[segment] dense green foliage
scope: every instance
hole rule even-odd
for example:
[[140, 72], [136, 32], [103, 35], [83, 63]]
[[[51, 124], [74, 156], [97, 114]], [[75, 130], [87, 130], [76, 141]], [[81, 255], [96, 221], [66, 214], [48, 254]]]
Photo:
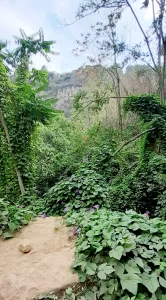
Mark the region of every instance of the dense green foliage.
[[0, 200], [0, 235], [3, 235], [5, 239], [6, 238], [11, 238], [13, 235], [14, 231], [15, 231], [19, 230], [22, 226], [28, 224], [28, 223], [31, 219], [33, 215], [32, 211], [28, 210], [29, 209], [22, 207], [24, 206], [17, 206], [10, 203], [1, 199]]
[[[51, 108], [49, 101], [42, 101], [41, 97], [38, 93], [46, 86], [47, 76], [44, 71], [38, 71], [34, 69], [30, 70], [29, 67], [31, 54], [44, 51], [48, 52], [50, 48], [51, 42], [47, 46], [47, 42], [43, 42], [43, 36], [40, 40], [26, 37], [27, 41], [25, 43], [25, 36], [19, 40], [19, 46], [13, 54], [13, 62], [12, 66], [15, 65], [15, 81], [13, 85], [7, 73], [6, 67], [2, 61], [0, 61], [0, 125], [0, 156], [2, 168], [2, 172], [0, 174], [0, 194], [2, 197], [9, 196], [16, 197], [28, 190], [32, 189], [34, 185], [33, 180], [32, 152], [31, 147], [31, 137], [38, 122], [45, 123], [52, 117], [55, 115], [55, 111]], [[40, 31], [38, 35], [42, 35]]]
[[[73, 266], [78, 273], [81, 282], [86, 282], [90, 288], [81, 299], [115, 299], [163, 300], [166, 295], [166, 258], [165, 254], [166, 246], [166, 177], [166, 107], [157, 96], [151, 94], [127, 97], [124, 103], [124, 109], [126, 113], [133, 113], [136, 123], [132, 124], [128, 115], [129, 126], [120, 131], [97, 121], [88, 127], [83, 117], [71, 120], [66, 119], [62, 112], [58, 112], [52, 108], [53, 99], [45, 99], [42, 93], [47, 87], [48, 73], [44, 70], [38, 71], [30, 67], [31, 55], [40, 52], [48, 59], [47, 55], [51, 49], [52, 41], [45, 42], [42, 31], [39, 31], [39, 39], [28, 37], [22, 31], [22, 38], [18, 40], [19, 47], [9, 56], [1, 51], [5, 46], [5, 42], [0, 50], [0, 195], [0, 234], [7, 238], [13, 237], [13, 233], [29, 222], [33, 216], [44, 214], [44, 218], [51, 215], [63, 215], [67, 212], [67, 225], [75, 226], [74, 235], [78, 234], [76, 253], [76, 260]], [[92, 92], [92, 111], [97, 114], [109, 100], [106, 90]], [[82, 95], [77, 94], [74, 103], [76, 111], [82, 109]], [[72, 290], [68, 290], [66, 299], [75, 299]], [[13, 78], [9, 76], [9, 67], [15, 67]], [[56, 295], [49, 295], [54, 299]], [[84, 97], [88, 100], [88, 94]]]
[[[139, 212], [143, 212], [147, 210], [153, 215], [156, 214], [156, 208], [159, 200], [161, 196], [164, 192], [166, 187], [166, 158], [161, 155], [152, 155], [149, 160], [140, 165], [130, 174], [126, 175], [121, 183], [117, 186], [117, 182], [113, 183], [110, 188], [109, 193], [109, 197], [111, 204], [111, 209], [116, 210], [125, 211], [125, 209], [133, 209]], [[159, 215], [163, 213], [158, 211]]]
[[83, 282], [86, 280], [93, 283], [93, 288], [87, 292], [87, 299], [141, 299], [164, 299], [166, 284], [166, 258], [165, 254], [166, 244], [166, 223], [157, 218], [155, 219], [149, 219], [148, 214], [142, 215], [138, 214], [133, 211], [126, 211], [126, 213], [113, 212], [103, 209], [96, 209], [95, 212], [91, 212], [81, 211], [77, 213], [68, 212], [66, 224], [76, 226], [78, 235], [77, 243], [76, 258], [73, 267], [78, 273], [80, 281]]
[[108, 187], [106, 183], [103, 179], [102, 176], [94, 171], [84, 167], [83, 167], [67, 180], [61, 181], [51, 188], [46, 195], [46, 205], [48, 212], [53, 213], [61, 213], [69, 204], [71, 208], [75, 209], [79, 209], [85, 207], [90, 207], [99, 204], [106, 203], [108, 192]]

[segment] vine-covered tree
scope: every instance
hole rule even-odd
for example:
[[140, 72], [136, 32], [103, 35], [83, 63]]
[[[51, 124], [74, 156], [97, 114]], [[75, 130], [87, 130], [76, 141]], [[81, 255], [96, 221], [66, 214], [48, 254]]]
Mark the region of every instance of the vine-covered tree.
[[42, 30], [38, 31], [39, 38], [27, 37], [21, 29], [22, 36], [23, 38], [19, 40], [19, 47], [12, 52], [12, 58], [11, 65], [15, 67], [15, 74], [14, 79], [15, 83], [13, 84], [7, 74], [7, 70], [4, 64], [5, 62], [9, 66], [7, 51], [4, 51], [5, 55], [1, 54], [0, 69], [0, 153], [1, 166], [0, 179], [0, 192], [1, 196], [10, 195], [18, 195], [33, 187], [32, 153], [31, 148], [31, 136], [38, 122], [45, 123], [50, 118], [54, 116], [56, 112], [52, 109], [49, 101], [42, 101], [41, 97], [38, 93], [45, 88], [47, 81], [47, 74], [44, 70], [39, 71], [34, 69], [30, 71], [29, 67], [31, 55], [40, 52], [48, 59], [48, 53], [51, 52], [51, 45], [55, 42], [51, 41], [44, 41], [44, 36]]

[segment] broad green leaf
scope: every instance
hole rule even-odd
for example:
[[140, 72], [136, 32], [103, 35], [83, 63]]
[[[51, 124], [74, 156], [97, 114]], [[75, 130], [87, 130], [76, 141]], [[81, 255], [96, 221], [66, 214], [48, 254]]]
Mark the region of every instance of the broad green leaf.
[[107, 277], [105, 272], [103, 271], [99, 271], [97, 274], [98, 277], [102, 280], [106, 280], [106, 276]]
[[143, 268], [144, 266], [143, 260], [141, 258], [137, 257], [133, 260], [135, 260], [136, 264]]
[[150, 260], [148, 261], [151, 262], [156, 266], [158, 265], [159, 267], [160, 263], [160, 258], [158, 257], [154, 257]]
[[79, 260], [85, 261], [86, 257], [84, 254], [80, 254], [79, 256]]
[[128, 236], [130, 237], [126, 238], [124, 242], [125, 242], [123, 246], [124, 248], [124, 252], [127, 253], [136, 248], [136, 243], [133, 236]]
[[165, 289], [166, 287], [166, 280], [161, 277], [159, 277], [159, 281], [160, 285], [164, 287]]
[[163, 243], [161, 242], [159, 243], [154, 245], [154, 248], [158, 251], [162, 249], [163, 247]]
[[17, 229], [17, 225], [13, 224], [15, 223], [9, 222], [11, 223], [8, 223], [9, 228], [11, 232], [15, 231]]
[[108, 275], [114, 272], [115, 271], [113, 267], [111, 266], [106, 266], [105, 271], [106, 274]]
[[124, 223], [124, 226], [126, 226], [132, 222], [132, 221], [131, 217], [130, 217], [126, 215], [124, 215], [121, 220], [120, 222], [121, 223], [119, 224]]
[[3, 235], [4, 239], [8, 238], [12, 238], [13, 236], [14, 235], [10, 232], [5, 232]]
[[107, 263], [103, 263], [105, 264], [101, 264], [98, 269], [99, 269], [99, 270], [98, 274], [97, 274], [100, 279], [105, 280], [107, 276], [105, 275], [108, 275], [115, 271], [113, 267], [112, 266], [108, 266]]
[[157, 228], [153, 227], [150, 227], [150, 233], [154, 233], [158, 232], [158, 228], [156, 227]]
[[97, 265], [94, 263], [92, 263], [88, 262], [86, 266], [86, 274], [89, 275], [94, 275], [97, 268]]
[[141, 244], [146, 244], [147, 245], [152, 236], [151, 234], [145, 233], [141, 235], [139, 235], [136, 239], [136, 241]]
[[130, 300], [129, 296], [127, 295], [125, 296], [120, 298], [120, 300]]
[[117, 261], [114, 265], [116, 275], [120, 278], [123, 274], [124, 272], [125, 267], [124, 264], [120, 263], [122, 262]]
[[122, 256], [124, 249], [122, 246], [117, 246], [116, 248], [110, 251], [109, 250], [109, 255], [112, 259], [112, 257], [118, 259], [116, 260], [120, 260]]
[[152, 294], [155, 293], [159, 286], [158, 278], [157, 277], [156, 273], [148, 274], [147, 273], [143, 273], [142, 276], [142, 283]]
[[110, 274], [115, 271], [113, 267], [108, 265], [106, 264], [108, 263], [103, 263], [105, 264], [101, 264], [98, 269], [100, 270], [98, 271], [103, 271], [107, 274]]
[[111, 300], [111, 299], [110, 295], [105, 295], [104, 297], [103, 295], [103, 300]]
[[86, 261], [78, 261], [80, 262], [76, 262], [73, 264], [73, 268], [78, 268], [76, 267], [80, 266], [82, 271], [84, 271], [86, 267], [87, 263]]
[[118, 281], [115, 279], [111, 279], [108, 284], [109, 288], [109, 294], [111, 294], [115, 291], [117, 291], [118, 287]]
[[149, 299], [152, 300], [157, 300], [156, 295], [154, 294], [151, 295], [153, 296]]
[[143, 223], [139, 223], [139, 228], [144, 231], [148, 231], [150, 228], [151, 227], [147, 224]]
[[104, 263], [102, 264], [97, 268], [101, 271], [105, 270], [105, 268], [107, 265], [107, 263]]
[[6, 211], [2, 211], [1, 214], [1, 215], [5, 216], [9, 214], [9, 211], [5, 210]]
[[80, 270], [78, 274], [79, 276], [79, 281], [81, 282], [85, 282], [86, 278], [86, 273], [84, 272], [80, 272]]
[[96, 298], [96, 293], [93, 292], [89, 290], [85, 293], [85, 296], [86, 300], [95, 300]]
[[130, 292], [135, 295], [137, 294], [138, 284], [142, 282], [141, 278], [136, 274], [132, 274], [128, 273], [129, 274], [123, 274], [121, 278], [120, 279], [123, 290], [125, 290], [125, 289], [129, 291]]
[[88, 246], [88, 241], [84, 241], [81, 245], [80, 244], [78, 248], [82, 250], [85, 250], [89, 248], [90, 246], [89, 244]]
[[136, 299], [140, 300], [144, 300], [146, 298], [144, 294], [140, 293], [138, 294]]
[[140, 255], [144, 258], [152, 258], [153, 257], [155, 253], [154, 250], [146, 250]]
[[89, 237], [93, 237], [94, 235], [94, 234], [93, 230], [90, 230], [85, 234]]
[[136, 262], [134, 265], [134, 263], [130, 265], [128, 262], [126, 265], [125, 263], [125, 268], [128, 273], [135, 273], [140, 274], [140, 270], [138, 266], [137, 267]]
[[139, 228], [140, 228], [138, 223], [134, 223], [130, 225], [129, 228], [130, 229], [134, 231], [139, 230]]
[[101, 284], [99, 294], [100, 296], [106, 293], [107, 291], [108, 293], [108, 282], [103, 281]]
[[160, 238], [157, 236], [153, 236], [151, 240], [152, 242], [157, 244], [158, 243], [160, 242]]
[[27, 213], [26, 212], [24, 216], [25, 218], [28, 222], [31, 220], [31, 215]]
[[72, 293], [73, 292], [71, 287], [67, 288], [65, 292], [67, 295], [71, 295]]

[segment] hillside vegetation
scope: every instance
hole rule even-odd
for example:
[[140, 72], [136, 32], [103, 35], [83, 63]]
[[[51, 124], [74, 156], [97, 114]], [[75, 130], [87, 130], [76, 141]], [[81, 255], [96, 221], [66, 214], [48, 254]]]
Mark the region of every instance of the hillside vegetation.
[[[73, 236], [77, 236], [75, 259], [73, 269], [78, 273], [80, 281], [84, 285], [77, 295], [71, 289], [67, 290], [66, 299], [95, 300], [147, 300], [166, 300], [166, 148], [166, 103], [165, 88], [166, 66], [166, 50], [163, 20], [165, 16], [164, 4], [162, 0], [158, 2], [158, 12], [151, 25], [152, 37], [158, 42], [153, 44], [136, 17], [136, 20], [144, 39], [144, 44], [139, 43], [131, 47], [119, 39], [117, 32], [117, 24], [121, 19], [126, 8], [135, 16], [132, 6], [128, 1], [85, 0], [78, 10], [77, 18], [81, 19], [104, 8], [107, 13], [106, 24], [98, 22], [91, 28], [91, 32], [83, 35], [76, 52], [83, 52], [91, 47], [92, 41], [99, 52], [97, 57], [89, 57], [90, 64], [70, 73], [62, 74], [47, 71], [45, 67], [38, 70], [32, 67], [32, 56], [40, 52], [49, 62], [53, 41], [45, 41], [42, 29], [35, 35], [28, 36], [21, 30], [21, 38], [15, 37], [18, 47], [11, 52], [5, 42], [0, 42], [0, 234], [4, 239], [13, 237], [14, 233], [36, 216], [44, 218], [51, 216], [64, 216], [67, 226], [73, 226]], [[150, 4], [145, 1], [142, 7], [146, 7]], [[107, 65], [105, 59], [110, 59]], [[143, 52], [146, 45], [147, 52]]]

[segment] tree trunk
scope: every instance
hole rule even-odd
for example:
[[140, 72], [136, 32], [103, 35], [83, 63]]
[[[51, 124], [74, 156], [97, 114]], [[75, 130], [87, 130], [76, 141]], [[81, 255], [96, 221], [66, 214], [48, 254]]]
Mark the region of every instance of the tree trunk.
[[122, 113], [121, 100], [121, 96], [119, 82], [118, 84], [117, 91], [117, 95], [118, 109], [118, 118], [119, 128], [122, 134], [123, 127], [122, 120]]
[[[6, 137], [6, 139], [8, 143], [10, 153], [12, 156], [12, 150], [10, 140], [9, 132], [4, 118], [2, 110], [0, 108], [0, 122], [4, 130]], [[20, 188], [21, 193], [22, 195], [25, 191], [25, 190], [22, 179], [21, 174], [17, 167], [15, 167], [17, 177], [19, 186]]]
[[[121, 99], [120, 81], [120, 79], [119, 75], [118, 70], [116, 67], [115, 70], [116, 75], [115, 75], [117, 83], [116, 81], [116, 84], [115, 91], [117, 99], [117, 103], [118, 115], [118, 126], [121, 133], [122, 133], [123, 128], [122, 115]], [[115, 57], [115, 65], [117, 65], [116, 58], [116, 54]]]

